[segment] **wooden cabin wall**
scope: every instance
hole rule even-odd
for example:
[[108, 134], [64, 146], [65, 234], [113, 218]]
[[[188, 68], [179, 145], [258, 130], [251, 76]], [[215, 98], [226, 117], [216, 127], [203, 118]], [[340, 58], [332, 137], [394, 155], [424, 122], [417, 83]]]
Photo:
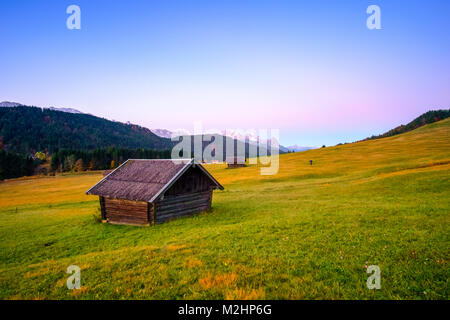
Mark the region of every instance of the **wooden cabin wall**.
[[198, 167], [191, 167], [176, 183], [168, 190], [166, 192], [162, 200], [155, 203], [155, 223], [159, 223], [174, 219], [179, 217], [188, 215], [203, 211], [208, 211], [211, 207], [212, 196], [214, 184]]
[[197, 167], [190, 167], [185, 174], [180, 177], [170, 189], [165, 192], [165, 196], [178, 195], [188, 193], [208, 191], [210, 187], [214, 186], [213, 182]]
[[176, 195], [166, 196], [160, 201], [155, 203], [155, 223], [160, 223], [184, 216], [200, 212], [209, 210], [211, 207], [212, 195], [213, 191], [211, 187], [210, 190], [194, 193], [188, 193]]
[[101, 196], [99, 198], [100, 203], [101, 213], [102, 220], [106, 220], [105, 205], [105, 198]]
[[121, 224], [144, 225], [149, 225], [149, 216], [151, 216], [151, 210], [149, 213], [149, 208], [153, 207], [146, 202], [131, 201], [107, 198], [104, 198], [104, 205], [105, 217], [108, 222], [113, 223]]

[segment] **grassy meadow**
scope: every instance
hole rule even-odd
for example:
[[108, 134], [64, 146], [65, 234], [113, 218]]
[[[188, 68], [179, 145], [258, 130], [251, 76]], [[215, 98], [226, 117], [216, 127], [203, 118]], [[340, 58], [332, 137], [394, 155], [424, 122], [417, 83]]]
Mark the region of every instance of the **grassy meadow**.
[[[225, 191], [215, 191], [212, 211], [151, 227], [118, 226], [98, 223], [98, 197], [84, 195], [85, 191], [101, 178], [101, 172], [15, 179], [0, 183], [0, 299], [449, 299], [450, 217], [450, 118], [398, 136], [280, 156], [280, 170], [276, 176], [261, 176], [257, 165], [231, 170], [222, 165], [207, 165], [208, 170], [225, 186]], [[370, 290], [366, 287], [367, 265], [378, 265], [381, 270], [381, 290]], [[81, 290], [68, 290], [66, 268], [77, 264], [81, 269]]]

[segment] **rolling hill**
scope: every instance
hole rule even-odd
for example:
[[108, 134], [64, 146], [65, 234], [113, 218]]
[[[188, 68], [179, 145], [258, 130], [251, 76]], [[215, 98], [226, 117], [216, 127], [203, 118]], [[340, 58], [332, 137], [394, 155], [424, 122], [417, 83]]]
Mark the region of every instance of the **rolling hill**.
[[407, 132], [418, 128], [427, 124], [430, 124], [450, 117], [450, 109], [445, 110], [432, 110], [425, 113], [421, 115], [406, 125], [401, 125], [383, 134], [370, 137], [366, 139], [377, 139], [391, 136]]
[[[102, 177], [98, 172], [11, 180], [0, 184], [0, 299], [354, 299], [448, 299], [450, 212], [450, 118], [399, 135], [344, 145], [281, 155], [279, 173], [273, 176], [261, 176], [257, 165], [231, 170], [222, 165], [206, 165], [226, 190], [214, 192], [212, 211], [148, 228], [100, 224], [98, 220], [98, 199], [83, 193]], [[81, 268], [82, 284], [81, 290], [66, 290], [67, 267], [74, 264]], [[381, 268], [381, 290], [370, 290], [366, 287], [367, 267], [375, 264]]]
[[66, 112], [25, 106], [18, 106], [14, 107], [0, 107], [0, 134], [5, 150], [27, 154], [31, 151], [46, 151], [53, 153], [60, 149], [83, 150], [90, 150], [101, 148], [113, 147], [134, 149], [141, 148], [162, 150], [172, 148], [172, 142], [168, 139], [162, 138], [152, 133], [149, 129], [136, 125], [112, 121], [86, 114]]

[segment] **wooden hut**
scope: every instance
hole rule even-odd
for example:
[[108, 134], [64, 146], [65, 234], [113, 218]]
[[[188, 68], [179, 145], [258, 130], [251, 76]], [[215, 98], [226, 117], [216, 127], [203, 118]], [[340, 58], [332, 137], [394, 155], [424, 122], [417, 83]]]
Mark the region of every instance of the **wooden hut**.
[[213, 190], [217, 188], [223, 190], [220, 184], [203, 166], [192, 159], [184, 160], [137, 160], [129, 159], [86, 192], [90, 195], [98, 195], [100, 199], [101, 211], [103, 221], [118, 224], [143, 225], [151, 225], [164, 222], [169, 220], [203, 211], [209, 210], [211, 206]]
[[227, 167], [230, 169], [245, 167], [246, 159], [246, 157], [244, 156], [236, 156], [234, 157], [227, 157], [226, 159]]

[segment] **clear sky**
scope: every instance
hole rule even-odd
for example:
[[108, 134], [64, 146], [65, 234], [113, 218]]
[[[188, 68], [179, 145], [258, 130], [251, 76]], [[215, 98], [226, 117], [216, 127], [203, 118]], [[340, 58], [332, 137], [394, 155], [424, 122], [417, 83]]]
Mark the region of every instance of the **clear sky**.
[[[201, 121], [205, 129], [249, 129], [280, 128], [280, 142], [284, 145], [320, 146], [358, 140], [408, 122], [427, 110], [450, 107], [450, 1], [380, 0], [316, 0], [312, 1], [258, 0], [159, 0], [147, 1], [53, 0], [5, 1], [0, 2], [0, 38], [2, 45], [0, 52], [0, 101], [5, 100], [40, 106], [72, 107], [88, 113], [124, 122], [129, 121], [151, 128], [192, 129], [195, 121]], [[66, 9], [71, 3], [81, 7], [81, 30], [69, 30], [66, 26]], [[366, 8], [373, 3], [381, 8], [381, 30], [368, 30]]]

